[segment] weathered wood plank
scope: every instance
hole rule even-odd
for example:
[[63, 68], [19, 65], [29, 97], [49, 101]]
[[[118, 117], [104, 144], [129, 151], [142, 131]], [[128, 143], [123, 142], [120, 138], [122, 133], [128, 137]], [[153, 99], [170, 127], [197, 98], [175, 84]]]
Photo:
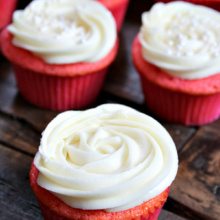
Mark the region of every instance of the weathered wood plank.
[[175, 214], [174, 214], [171, 212], [164, 210], [163, 210], [160, 215], [158, 219], [159, 220], [186, 220], [186, 218], [181, 217]]
[[1, 207], [0, 212], [1, 220], [3, 219], [7, 220], [11, 219], [16, 220], [28, 220], [32, 219], [35, 220], [42, 219], [38, 206], [33, 195], [29, 186], [28, 176], [29, 168], [31, 164], [32, 158], [28, 156], [10, 149], [1, 145], [0, 146], [0, 206]]
[[178, 151], [180, 151], [189, 139], [195, 134], [196, 130], [195, 128], [191, 127], [181, 126], [183, 125], [171, 124], [163, 123], [163, 125], [168, 131], [172, 137], [176, 145]]
[[171, 197], [175, 200], [189, 208], [200, 214], [201, 219], [219, 219], [220, 213], [220, 120], [216, 122], [216, 123], [202, 127], [198, 131], [196, 135], [186, 145], [180, 155], [180, 164], [178, 174], [171, 191]]
[[34, 220], [41, 219], [40, 211], [38, 207], [34, 202], [26, 200], [22, 197], [23, 195], [14, 186], [6, 182], [7, 181], [0, 180], [0, 191], [1, 203], [0, 201], [1, 207], [0, 212], [1, 220], [11, 220], [9, 219], [18, 220], [27, 220], [32, 219]]
[[14, 118], [9, 117], [1, 113], [0, 114], [0, 143], [3, 143], [7, 145], [18, 149], [26, 152], [33, 155], [35, 154], [40, 142], [40, 133], [35, 132], [28, 124], [17, 120]]
[[169, 211], [187, 219], [194, 220], [205, 220], [203, 216], [190, 208], [186, 206], [182, 203], [180, 203], [175, 200], [174, 200], [170, 197], [169, 197], [166, 203], [164, 208]]

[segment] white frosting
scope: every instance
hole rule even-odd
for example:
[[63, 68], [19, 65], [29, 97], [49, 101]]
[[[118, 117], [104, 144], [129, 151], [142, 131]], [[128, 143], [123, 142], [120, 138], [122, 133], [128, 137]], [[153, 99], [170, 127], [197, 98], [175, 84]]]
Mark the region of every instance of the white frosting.
[[155, 4], [149, 12], [145, 12], [142, 17], [142, 27], [139, 36], [141, 42], [144, 59], [149, 62], [159, 67], [172, 75], [186, 79], [197, 79], [210, 76], [220, 72], [220, 13], [212, 9], [205, 7], [183, 2], [173, 2], [167, 4], [159, 3]]
[[39, 171], [38, 184], [44, 188], [50, 191], [71, 207], [88, 210], [97, 210], [102, 209], [112, 212], [119, 211], [134, 207], [158, 195], [170, 186], [176, 175], [178, 162], [176, 148], [168, 132], [156, 121], [152, 118], [131, 108], [122, 105], [112, 104], [105, 104], [93, 109], [82, 111], [68, 111], [61, 114], [51, 121], [43, 133], [39, 150], [34, 160], [35, 165]]
[[106, 56], [114, 46], [116, 41], [116, 27], [114, 19], [108, 10], [98, 2], [89, 0], [36, 0], [23, 10], [16, 11], [13, 16], [13, 22], [8, 29], [14, 35], [13, 42], [15, 46], [23, 48], [42, 58], [45, 62], [55, 64], [65, 64], [79, 62], [95, 62]]

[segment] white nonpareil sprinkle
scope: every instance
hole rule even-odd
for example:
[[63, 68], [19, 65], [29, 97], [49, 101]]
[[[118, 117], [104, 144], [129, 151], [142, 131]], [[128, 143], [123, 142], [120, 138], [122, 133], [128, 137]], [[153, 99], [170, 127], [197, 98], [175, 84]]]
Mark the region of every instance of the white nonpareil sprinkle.
[[184, 56], [188, 57], [193, 56], [197, 54], [209, 54], [210, 57], [216, 57], [220, 55], [220, 25], [218, 21], [212, 20], [201, 15], [196, 15], [192, 12], [186, 10], [185, 12], [174, 14], [164, 27], [164, 44], [168, 45], [166, 51], [168, 55]]
[[39, 10], [35, 8], [31, 7], [25, 11], [25, 12], [30, 23], [30, 24], [34, 25], [35, 30], [37, 30], [43, 34], [52, 36], [57, 39], [61, 39], [70, 38], [76, 43], [74, 44], [79, 44], [85, 42], [86, 42], [90, 35], [89, 30], [80, 24], [79, 23], [80, 19], [79, 18], [79, 14], [77, 8], [74, 8], [66, 14], [61, 14], [57, 13], [52, 16], [47, 10]]

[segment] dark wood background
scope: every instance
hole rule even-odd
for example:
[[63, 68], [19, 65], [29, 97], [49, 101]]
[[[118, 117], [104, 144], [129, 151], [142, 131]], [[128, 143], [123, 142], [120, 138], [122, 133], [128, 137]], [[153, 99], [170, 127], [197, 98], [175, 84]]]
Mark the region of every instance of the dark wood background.
[[[43, 110], [33, 106], [25, 101], [19, 94], [10, 64], [2, 57], [0, 59], [0, 220], [38, 220], [42, 219], [39, 208], [29, 186], [28, 174], [31, 162], [38, 148], [41, 133], [47, 124], [58, 112]], [[200, 127], [188, 127], [176, 124], [168, 124], [156, 118], [167, 128], [174, 140], [178, 150], [180, 162], [178, 174], [171, 190], [170, 196], [165, 206], [159, 219], [162, 220], [182, 220], [186, 219], [199, 220], [220, 220], [220, 120], [208, 125]], [[148, 9], [153, 2], [145, 0], [132, 0], [127, 15], [120, 37], [120, 50], [116, 60], [110, 69], [105, 85], [97, 101], [94, 106], [104, 103], [112, 102], [125, 104], [151, 115], [154, 116], [152, 112], [149, 112], [145, 105], [138, 75], [136, 73], [131, 61], [130, 50], [132, 41], [137, 33], [140, 26], [140, 18], [141, 12]], [[27, 1], [19, 1], [19, 8], [23, 7]]]

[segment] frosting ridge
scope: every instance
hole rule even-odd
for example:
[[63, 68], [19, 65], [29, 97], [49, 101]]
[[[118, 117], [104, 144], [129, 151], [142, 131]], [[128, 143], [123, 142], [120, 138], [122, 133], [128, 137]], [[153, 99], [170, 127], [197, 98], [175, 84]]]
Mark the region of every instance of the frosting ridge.
[[158, 195], [170, 186], [176, 175], [178, 160], [175, 146], [171, 138], [165, 129], [154, 119], [126, 106], [111, 104], [105, 104], [93, 109], [82, 111], [69, 111], [61, 114], [51, 121], [43, 133], [39, 150], [33, 162], [39, 171], [38, 184], [53, 193], [64, 202], [72, 207], [89, 210], [103, 209], [112, 212], [119, 211], [134, 207]]
[[36, 0], [31, 3], [23, 10], [16, 11], [13, 16], [13, 22], [8, 28], [13, 35], [13, 44], [16, 46], [27, 50], [42, 58], [45, 62], [53, 64], [65, 64], [79, 62], [95, 62], [106, 56], [114, 46], [116, 41], [116, 28], [114, 19], [109, 11], [97, 1], [85, 0]]

